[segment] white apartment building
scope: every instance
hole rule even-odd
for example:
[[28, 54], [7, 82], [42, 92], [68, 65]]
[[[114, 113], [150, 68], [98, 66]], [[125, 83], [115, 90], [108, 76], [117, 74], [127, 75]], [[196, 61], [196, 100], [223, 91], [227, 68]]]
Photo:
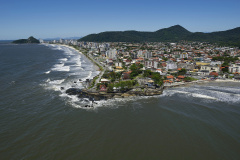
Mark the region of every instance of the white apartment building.
[[240, 64], [231, 64], [229, 67], [229, 71], [230, 73], [234, 73], [238, 72], [239, 74], [240, 70]]

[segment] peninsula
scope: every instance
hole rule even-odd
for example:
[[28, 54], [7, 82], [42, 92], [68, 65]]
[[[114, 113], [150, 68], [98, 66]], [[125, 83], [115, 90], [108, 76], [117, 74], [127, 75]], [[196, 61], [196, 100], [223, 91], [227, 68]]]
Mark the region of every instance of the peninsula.
[[19, 44], [32, 43], [39, 43], [41, 42], [32, 36], [31, 36], [27, 39], [21, 39], [13, 41], [12, 43]]

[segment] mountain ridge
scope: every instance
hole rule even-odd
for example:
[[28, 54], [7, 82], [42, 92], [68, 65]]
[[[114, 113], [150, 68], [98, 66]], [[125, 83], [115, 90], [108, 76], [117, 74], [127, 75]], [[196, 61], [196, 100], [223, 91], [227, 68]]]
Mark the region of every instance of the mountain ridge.
[[141, 31], [130, 30], [128, 31], [111, 31], [101, 32], [97, 34], [90, 34], [86, 36], [79, 39], [78, 41], [100, 42], [177, 42], [182, 40], [193, 41], [200, 41], [216, 43], [231, 45], [240, 47], [240, 27], [238, 27], [224, 31], [219, 31], [207, 33], [199, 32], [191, 32], [186, 29], [180, 25], [175, 25], [168, 28], [159, 29], [159, 30], [153, 32]]

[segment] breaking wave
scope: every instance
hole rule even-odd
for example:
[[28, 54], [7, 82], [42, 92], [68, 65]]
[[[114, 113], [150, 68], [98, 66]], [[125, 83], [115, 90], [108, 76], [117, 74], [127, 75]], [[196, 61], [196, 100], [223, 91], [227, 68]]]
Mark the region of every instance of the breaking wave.
[[205, 84], [205, 86], [198, 86], [184, 87], [168, 89], [169, 90], [163, 91], [165, 92], [165, 96], [179, 96], [187, 98], [191, 97], [193, 98], [206, 99], [211, 100], [207, 102], [216, 101], [230, 103], [239, 103], [240, 101], [240, 88], [234, 88], [230, 86], [208, 86], [208, 84]]
[[[43, 73], [48, 76], [41, 85], [46, 89], [56, 91], [59, 95], [60, 98], [68, 104], [76, 108], [80, 108], [84, 106], [89, 104], [89, 101], [86, 99], [79, 99], [77, 96], [73, 95], [67, 95], [65, 91], [69, 88], [84, 88], [82, 81], [87, 80], [85, 79], [90, 79], [97, 75], [100, 72], [95, 70], [92, 63], [76, 51], [74, 49], [63, 46], [57, 45], [47, 44], [44, 46], [47, 46], [54, 50], [60, 50], [59, 54], [62, 54], [62, 57], [57, 60], [56, 64], [54, 64], [50, 70]], [[84, 63], [84, 70], [82, 67], [82, 63]]]

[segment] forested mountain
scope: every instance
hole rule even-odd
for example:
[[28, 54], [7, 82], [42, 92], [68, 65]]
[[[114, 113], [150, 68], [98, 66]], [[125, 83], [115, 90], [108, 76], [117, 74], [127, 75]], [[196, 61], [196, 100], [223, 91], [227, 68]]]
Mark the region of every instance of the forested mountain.
[[191, 32], [179, 25], [176, 25], [171, 27], [158, 30], [154, 32], [150, 32], [130, 31], [118, 31], [104, 32], [97, 34], [91, 34], [84, 37], [78, 40], [79, 41], [100, 42], [177, 42], [182, 40], [195, 41], [200, 41], [217, 43], [229, 45], [238, 46], [240, 47], [240, 27], [233, 29], [225, 31], [213, 32], [209, 33], [195, 32]]

